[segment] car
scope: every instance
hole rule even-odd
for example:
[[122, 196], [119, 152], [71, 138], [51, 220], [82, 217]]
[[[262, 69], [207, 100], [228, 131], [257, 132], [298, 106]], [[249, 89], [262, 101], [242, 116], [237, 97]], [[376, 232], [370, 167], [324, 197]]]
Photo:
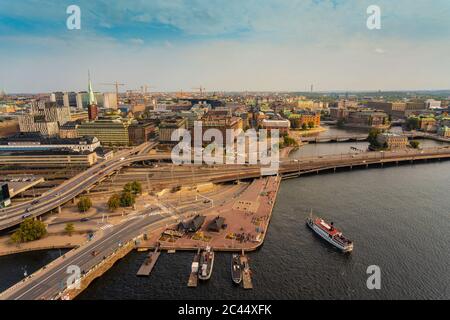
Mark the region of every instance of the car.
[[23, 215], [22, 214], [22, 219], [25, 219], [31, 216], [31, 213], [27, 213]]
[[95, 257], [96, 256], [99, 254], [99, 251], [95, 250], [91, 252], [91, 255]]
[[37, 198], [36, 200], [32, 201], [32, 203], [30, 204], [34, 205], [40, 202], [39, 201]]
[[89, 218], [84, 218], [80, 219], [80, 222], [85, 222], [89, 221]]

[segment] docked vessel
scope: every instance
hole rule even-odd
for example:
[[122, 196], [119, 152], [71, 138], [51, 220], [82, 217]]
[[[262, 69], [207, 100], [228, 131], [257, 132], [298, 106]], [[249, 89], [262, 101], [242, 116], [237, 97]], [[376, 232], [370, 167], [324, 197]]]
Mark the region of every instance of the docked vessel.
[[205, 250], [201, 253], [199, 267], [199, 273], [198, 278], [201, 280], [206, 280], [210, 279], [212, 273], [214, 262], [214, 253], [211, 247], [207, 246]]
[[189, 277], [188, 286], [189, 287], [197, 287], [198, 279], [199, 267], [200, 253], [200, 249], [198, 249], [198, 251], [195, 255], [193, 261], [191, 265], [191, 272]]
[[231, 271], [232, 279], [235, 284], [240, 284], [242, 280], [242, 270], [240, 260], [240, 258], [238, 254], [234, 254], [232, 255], [231, 266]]
[[325, 240], [333, 245], [337, 248], [344, 252], [351, 252], [353, 249], [353, 242], [348, 239], [344, 237], [341, 231], [335, 228], [333, 222], [329, 224], [322, 219], [318, 217], [313, 217], [311, 212], [310, 217], [306, 221], [307, 225], [318, 235]]

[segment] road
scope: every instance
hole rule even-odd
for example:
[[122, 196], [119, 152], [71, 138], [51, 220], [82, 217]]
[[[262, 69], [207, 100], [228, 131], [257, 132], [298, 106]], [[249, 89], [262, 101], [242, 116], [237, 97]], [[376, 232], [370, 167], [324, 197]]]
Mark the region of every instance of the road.
[[[36, 217], [46, 213], [71, 200], [107, 176], [126, 165], [130, 163], [129, 159], [142, 150], [148, 150], [151, 146], [157, 144], [147, 142], [135, 148], [118, 152], [113, 158], [95, 165], [83, 172], [68, 180], [40, 197], [28, 202], [20, 204], [0, 210], [0, 231], [21, 223], [24, 217]], [[155, 155], [154, 158], [157, 159], [164, 156]], [[150, 156], [140, 156], [145, 159]]]
[[[156, 228], [160, 226], [159, 222], [162, 222], [170, 216], [166, 213], [150, 214], [151, 210], [148, 211], [108, 230], [102, 237], [97, 238], [78, 248], [67, 253], [65, 258], [60, 262], [53, 266], [49, 265], [47, 269], [37, 274], [32, 278], [7, 291], [2, 294], [1, 299], [16, 300], [27, 300], [52, 299], [65, 289], [67, 279], [70, 275], [67, 271], [69, 266], [78, 266], [83, 271], [88, 271], [106, 257], [119, 248], [119, 246], [142, 234], [148, 227], [152, 226]], [[99, 252], [96, 256], [91, 255], [93, 251]]]

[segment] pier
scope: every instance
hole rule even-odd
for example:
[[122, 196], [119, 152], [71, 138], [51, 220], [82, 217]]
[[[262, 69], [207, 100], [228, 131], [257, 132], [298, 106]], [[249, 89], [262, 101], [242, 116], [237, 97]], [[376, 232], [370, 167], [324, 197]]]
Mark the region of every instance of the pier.
[[243, 267], [243, 275], [243, 285], [244, 289], [253, 289], [252, 278], [251, 269], [250, 269], [248, 256], [246, 255], [245, 254], [244, 250], [242, 250], [242, 255], [241, 253], [240, 260], [241, 264]]
[[153, 252], [149, 253], [147, 257], [137, 273], [137, 276], [149, 276], [155, 265], [161, 253], [159, 250], [159, 246], [156, 246], [156, 247]]

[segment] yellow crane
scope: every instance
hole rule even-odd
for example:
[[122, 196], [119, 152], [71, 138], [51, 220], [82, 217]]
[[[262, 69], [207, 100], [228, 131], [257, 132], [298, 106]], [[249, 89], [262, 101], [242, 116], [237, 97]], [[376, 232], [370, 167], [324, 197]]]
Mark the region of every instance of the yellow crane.
[[101, 85], [105, 85], [114, 86], [115, 88], [117, 103], [118, 105], [119, 103], [119, 86], [124, 86], [126, 85], [122, 83], [118, 83], [117, 81], [113, 83], [101, 83]]

